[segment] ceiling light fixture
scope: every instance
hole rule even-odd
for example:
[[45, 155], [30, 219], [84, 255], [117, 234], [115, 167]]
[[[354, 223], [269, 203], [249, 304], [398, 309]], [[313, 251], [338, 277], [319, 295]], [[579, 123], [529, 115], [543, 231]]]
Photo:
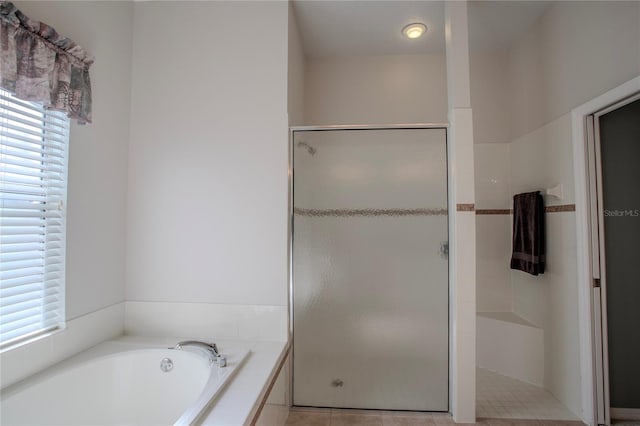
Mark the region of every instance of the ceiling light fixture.
[[408, 25], [407, 25], [402, 29], [402, 33], [409, 39], [415, 39], [421, 37], [425, 33], [427, 29], [426, 25], [419, 23], [413, 23]]

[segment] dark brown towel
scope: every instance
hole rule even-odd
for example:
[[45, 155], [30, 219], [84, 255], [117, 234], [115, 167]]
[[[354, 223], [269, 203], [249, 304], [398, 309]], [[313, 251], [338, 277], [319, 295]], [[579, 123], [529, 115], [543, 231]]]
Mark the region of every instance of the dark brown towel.
[[539, 191], [534, 192], [518, 194], [514, 196], [513, 212], [513, 241], [511, 262], [510, 265], [511, 269], [520, 270], [535, 275], [544, 273], [545, 267], [545, 240], [544, 207], [543, 198]]

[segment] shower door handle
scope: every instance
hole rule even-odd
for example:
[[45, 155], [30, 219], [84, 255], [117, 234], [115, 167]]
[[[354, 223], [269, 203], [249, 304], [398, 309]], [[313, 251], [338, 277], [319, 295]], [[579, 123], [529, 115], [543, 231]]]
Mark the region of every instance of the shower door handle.
[[444, 241], [440, 243], [439, 255], [444, 259], [448, 259], [449, 249], [449, 243], [448, 241]]

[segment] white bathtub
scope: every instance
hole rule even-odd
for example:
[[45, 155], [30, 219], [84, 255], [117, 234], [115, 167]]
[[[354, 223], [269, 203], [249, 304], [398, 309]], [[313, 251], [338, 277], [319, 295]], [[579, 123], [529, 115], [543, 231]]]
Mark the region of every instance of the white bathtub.
[[[184, 425], [196, 423], [208, 410], [225, 385], [242, 365], [249, 351], [238, 351], [227, 355], [228, 365], [223, 368], [211, 366], [204, 354], [183, 350], [175, 350], [110, 340], [50, 368], [21, 382], [2, 390], [0, 424], [5, 425]], [[172, 361], [173, 367], [169, 372], [163, 372], [159, 365], [165, 357]], [[222, 354], [226, 348], [220, 347]]]

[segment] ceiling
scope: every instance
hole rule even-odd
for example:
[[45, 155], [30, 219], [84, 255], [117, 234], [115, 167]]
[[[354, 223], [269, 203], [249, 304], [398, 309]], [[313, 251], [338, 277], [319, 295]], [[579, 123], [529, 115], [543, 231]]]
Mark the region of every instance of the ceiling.
[[[360, 0], [294, 0], [294, 9], [306, 56], [310, 58], [319, 58], [332, 56], [440, 53], [445, 51], [444, 20], [444, 1]], [[469, 1], [469, 17], [470, 47], [472, 51], [505, 48], [521, 37], [549, 6], [550, 1], [476, 1]], [[409, 41], [401, 33], [403, 26], [414, 22], [424, 22], [428, 28], [427, 35], [419, 39]]]

